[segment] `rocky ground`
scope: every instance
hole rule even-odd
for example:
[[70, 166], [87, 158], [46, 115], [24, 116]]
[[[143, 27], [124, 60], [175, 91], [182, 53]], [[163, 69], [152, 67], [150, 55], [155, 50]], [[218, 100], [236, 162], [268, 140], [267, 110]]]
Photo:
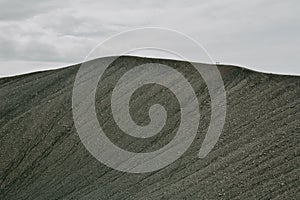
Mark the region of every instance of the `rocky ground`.
[[[170, 165], [158, 171], [141, 174], [124, 173], [110, 168], [97, 161], [84, 147], [75, 129], [72, 116], [72, 90], [78, 66], [0, 79], [0, 200], [27, 199], [174, 199], [300, 199], [300, 77], [264, 74], [233, 66], [218, 66], [224, 82], [228, 100], [226, 121], [223, 132], [217, 144], [205, 159], [198, 159], [198, 153], [210, 120], [210, 100], [206, 86], [202, 80], [197, 78], [188, 63], [178, 61], [130, 57], [121, 57], [111, 65], [102, 84], [112, 85], [111, 77], [119, 77], [128, 67], [150, 62], [166, 64], [180, 71], [192, 82], [200, 103], [201, 119], [197, 137], [191, 146], [182, 157]], [[115, 126], [109, 109], [100, 115], [100, 109], [109, 108], [108, 89], [98, 89], [96, 103], [100, 122], [102, 119], [103, 128], [114, 143], [131, 151], [150, 151], [166, 144], [174, 136], [172, 131], [166, 130], [154, 137], [141, 141], [135, 141], [131, 138], [123, 135]], [[138, 111], [149, 102], [157, 101], [164, 104], [163, 88], [155, 84], [142, 88], [134, 94], [132, 114], [138, 124], [147, 123], [148, 118]], [[165, 106], [170, 106], [169, 113], [175, 123], [171, 124], [172, 130], [176, 130], [180, 118], [177, 114], [176, 102], [171, 95]], [[137, 103], [140, 98], [145, 103]]]

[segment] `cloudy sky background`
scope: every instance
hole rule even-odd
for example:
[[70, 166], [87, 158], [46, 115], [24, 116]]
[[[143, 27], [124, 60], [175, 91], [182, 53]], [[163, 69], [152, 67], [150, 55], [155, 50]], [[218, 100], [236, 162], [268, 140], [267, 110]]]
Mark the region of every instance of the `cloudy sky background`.
[[[278, 73], [300, 75], [299, 57], [300, 49], [299, 45], [300, 25], [300, 1], [294, 0], [254, 0], [250, 1], [242, 0], [215, 0], [205, 1], [193, 0], [189, 1], [173, 0], [156, 1], [142, 0], [112, 1], [49, 0], [45, 1], [35, 0], [20, 1], [14, 0], [0, 0], [0, 77], [65, 66], [81, 62], [96, 45], [111, 36], [120, 32], [141, 27], [163, 27], [180, 31], [193, 38], [203, 45], [215, 61], [243, 66], [260, 71]], [[157, 56], [169, 57], [158, 53]]]

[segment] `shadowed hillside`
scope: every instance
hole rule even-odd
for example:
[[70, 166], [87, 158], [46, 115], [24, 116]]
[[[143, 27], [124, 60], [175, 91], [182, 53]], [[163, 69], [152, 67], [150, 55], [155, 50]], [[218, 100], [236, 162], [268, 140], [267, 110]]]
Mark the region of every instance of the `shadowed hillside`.
[[164, 130], [156, 136], [142, 141], [126, 136], [116, 128], [110, 113], [109, 96], [110, 88], [115, 78], [120, 76], [130, 66], [135, 66], [145, 63], [161, 63], [175, 68], [188, 78], [196, 92], [200, 105], [201, 119], [197, 137], [191, 146], [182, 157], [170, 165], [158, 171], [144, 174], [132, 174], [116, 171], [100, 163], [85, 149], [75, 129], [72, 116], [72, 90], [78, 66], [0, 79], [0, 186], [0, 200], [28, 199], [171, 199], [297, 199], [300, 195], [300, 81], [300, 77], [264, 74], [233, 66], [218, 66], [225, 85], [228, 103], [226, 121], [223, 132], [217, 144], [205, 159], [198, 159], [198, 153], [210, 121], [210, 99], [207, 88], [202, 79], [198, 79], [188, 63], [170, 60], [129, 57], [118, 58], [110, 67], [101, 84], [109, 86], [99, 88], [96, 94], [96, 105], [98, 117], [103, 129], [114, 143], [121, 147], [135, 152], [152, 151], [168, 143], [174, 135], [180, 119], [176, 102], [170, 93], [165, 100], [164, 91], [159, 85], [149, 85], [141, 88], [132, 97], [132, 118], [140, 125], [146, 125], [150, 120], [140, 111], [157, 101], [168, 108], [171, 130]]

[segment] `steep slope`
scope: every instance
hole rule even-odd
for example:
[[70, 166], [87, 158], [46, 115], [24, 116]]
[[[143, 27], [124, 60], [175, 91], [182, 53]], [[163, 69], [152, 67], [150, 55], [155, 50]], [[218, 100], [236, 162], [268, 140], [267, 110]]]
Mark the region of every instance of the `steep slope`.
[[[1, 186], [0, 199], [4, 200], [23, 199], [215, 199], [297, 199], [300, 195], [300, 84], [300, 77], [274, 75], [260, 73], [232, 66], [218, 66], [224, 82], [228, 100], [226, 122], [222, 135], [217, 144], [206, 158], [200, 160], [197, 155], [209, 123], [210, 115], [210, 98], [203, 80], [195, 80], [193, 71], [189, 70], [188, 63], [170, 60], [129, 57], [121, 57], [111, 65], [105, 84], [110, 85], [113, 81], [108, 77], [117, 77], [129, 66], [134, 66], [149, 62], [166, 64], [184, 73], [194, 84], [200, 104], [201, 120], [197, 138], [181, 158], [165, 168], [155, 172], [140, 174], [131, 174], [117, 171], [107, 167], [95, 159], [85, 148], [79, 138], [73, 123], [72, 112], [72, 91], [78, 65], [62, 69], [0, 79], [0, 182]], [[119, 133], [115, 128], [108, 113], [104, 113], [104, 128], [116, 144], [131, 151], [150, 151], [167, 143], [172, 137], [169, 131], [145, 142], [135, 142]], [[134, 104], [133, 117], [139, 124], [146, 124], [148, 119], [138, 112], [145, 104], [137, 102], [143, 98], [148, 102], [155, 93], [154, 101], [164, 102], [161, 88], [157, 86], [147, 86], [133, 95]], [[97, 96], [97, 108], [102, 109], [110, 106], [106, 97], [106, 91], [98, 91]], [[176, 125], [180, 118], [174, 111], [172, 128], [176, 131]], [[170, 102], [176, 103], [171, 97]]]

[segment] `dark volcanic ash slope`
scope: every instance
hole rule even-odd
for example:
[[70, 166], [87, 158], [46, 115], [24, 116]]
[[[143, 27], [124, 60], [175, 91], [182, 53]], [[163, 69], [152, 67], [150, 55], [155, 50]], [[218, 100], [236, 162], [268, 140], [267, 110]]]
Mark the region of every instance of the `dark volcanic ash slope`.
[[[228, 104], [225, 128], [217, 144], [207, 157], [201, 160], [197, 157], [210, 117], [210, 99], [205, 85], [202, 80], [195, 80], [193, 71], [189, 71], [187, 63], [177, 61], [128, 57], [121, 57], [111, 66], [104, 84], [111, 85], [111, 77], [118, 77], [126, 67], [150, 62], [166, 64], [180, 70], [193, 82], [200, 104], [201, 119], [197, 138], [181, 158], [165, 168], [156, 172], [141, 174], [129, 174], [110, 169], [96, 160], [83, 146], [75, 129], [72, 117], [72, 89], [78, 66], [56, 70], [0, 79], [0, 185], [0, 200], [28, 199], [259, 199], [299, 199], [300, 195], [300, 86], [300, 77], [274, 75], [259, 73], [232, 66], [218, 66], [226, 87]], [[159, 147], [173, 138], [169, 131], [145, 142], [139, 141], [135, 142], [123, 135], [114, 127], [108, 112], [105, 112], [104, 130], [108, 132], [112, 141], [122, 147], [132, 151], [149, 151]], [[156, 101], [164, 104], [161, 87], [151, 85], [140, 89], [134, 94], [132, 116], [141, 125], [147, 123], [147, 119], [138, 111], [149, 102]], [[110, 91], [97, 91], [97, 108], [109, 108], [105, 94]], [[176, 113], [176, 108], [171, 107], [172, 121], [178, 122], [181, 118]], [[177, 103], [171, 97], [170, 102]], [[176, 131], [176, 122], [172, 125]], [[137, 103], [142, 99], [145, 103]]]

